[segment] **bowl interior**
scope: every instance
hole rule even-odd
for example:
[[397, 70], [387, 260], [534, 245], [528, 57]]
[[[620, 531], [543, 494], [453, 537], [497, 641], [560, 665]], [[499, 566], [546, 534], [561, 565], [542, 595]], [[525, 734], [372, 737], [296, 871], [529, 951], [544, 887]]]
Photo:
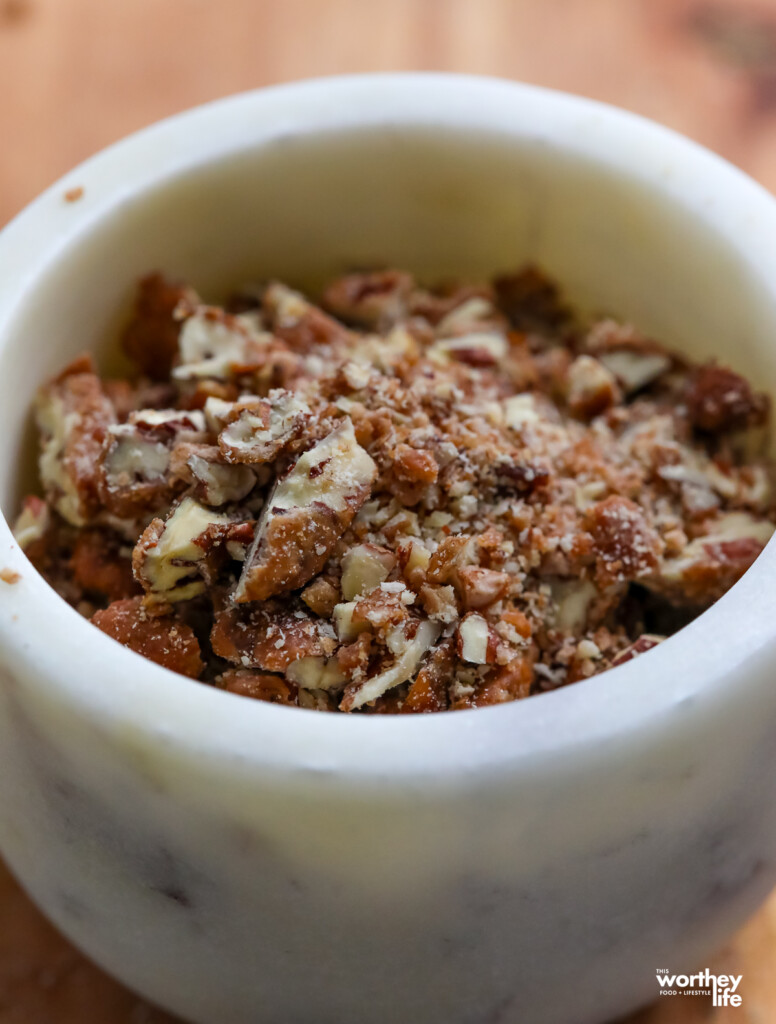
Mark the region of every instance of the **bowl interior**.
[[[139, 275], [157, 268], [190, 281], [206, 298], [216, 300], [233, 286], [274, 276], [313, 290], [331, 275], [356, 266], [393, 265], [409, 268], [428, 280], [455, 275], [478, 278], [536, 260], [560, 280], [572, 300], [583, 308], [630, 318], [643, 329], [695, 356], [717, 356], [752, 377], [760, 387], [776, 392], [776, 311], [770, 289], [747, 262], [745, 223], [734, 246], [705, 224], [702, 214], [682, 208], [658, 179], [650, 183], [528, 134], [518, 139], [494, 132], [393, 125], [314, 134], [289, 134], [259, 146], [245, 146], [124, 198], [94, 220], [84, 217], [81, 229], [49, 262], [17, 307], [0, 340], [0, 360], [5, 384], [0, 421], [8, 452], [33, 451], [28, 407], [37, 385], [83, 348], [97, 352], [105, 369], [118, 369], [116, 335]], [[33, 458], [9, 459], [0, 464], [0, 507], [12, 519], [22, 489], [34, 485]], [[88, 188], [81, 204], [96, 200]]]

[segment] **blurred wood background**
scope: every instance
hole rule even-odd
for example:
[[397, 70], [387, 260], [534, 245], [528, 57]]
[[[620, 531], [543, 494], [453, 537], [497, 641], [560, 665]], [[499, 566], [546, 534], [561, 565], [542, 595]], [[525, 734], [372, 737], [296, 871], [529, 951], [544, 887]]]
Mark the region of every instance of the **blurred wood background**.
[[[721, 153], [776, 191], [776, 0], [216, 0], [0, 0], [0, 225], [9, 219], [41, 190], [88, 155], [132, 131], [171, 113], [233, 92], [302, 77], [368, 70], [429, 69], [494, 74], [533, 82], [612, 102], [663, 122]], [[45, 923], [0, 865], [0, 1024], [171, 1024], [168, 1017], [138, 1001], [86, 962]], [[742, 974], [743, 1008], [713, 1011], [705, 998], [672, 998], [633, 1019], [629, 1024], [770, 1024], [776, 1020], [776, 895], [710, 967], [721, 973]]]

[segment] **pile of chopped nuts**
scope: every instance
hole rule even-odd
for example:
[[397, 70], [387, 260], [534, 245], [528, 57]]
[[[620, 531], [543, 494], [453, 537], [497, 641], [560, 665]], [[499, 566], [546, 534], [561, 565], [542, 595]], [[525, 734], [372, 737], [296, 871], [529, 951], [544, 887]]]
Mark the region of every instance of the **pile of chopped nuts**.
[[27, 497], [16, 527], [17, 541], [57, 592], [114, 639], [168, 668], [236, 694], [306, 708], [384, 713], [461, 709], [510, 701], [583, 679], [646, 651], [716, 600], [746, 571], [775, 530], [773, 467], [763, 456], [770, 404], [740, 376], [719, 364], [692, 365], [631, 326], [607, 318], [584, 323], [567, 308], [555, 284], [534, 267], [479, 285], [455, 283], [429, 290], [398, 270], [353, 273], [329, 284], [317, 304], [278, 281], [236, 293], [223, 308], [204, 304], [195, 292], [155, 274], [143, 279], [122, 346], [136, 368], [130, 379], [101, 379], [90, 357], [82, 356], [41, 389], [37, 401], [42, 497]]

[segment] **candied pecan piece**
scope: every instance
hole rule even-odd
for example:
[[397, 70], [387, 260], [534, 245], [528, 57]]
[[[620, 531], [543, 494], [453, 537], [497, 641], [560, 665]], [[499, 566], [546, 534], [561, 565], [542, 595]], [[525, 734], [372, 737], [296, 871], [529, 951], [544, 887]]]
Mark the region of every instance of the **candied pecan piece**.
[[337, 346], [348, 342], [350, 334], [344, 326], [307, 300], [302, 294], [274, 281], [266, 290], [263, 297], [263, 305], [273, 332], [292, 352], [306, 355], [315, 352], [319, 347], [332, 345]]
[[606, 319], [595, 324], [586, 338], [586, 348], [593, 355], [613, 374], [626, 393], [630, 395], [652, 384], [671, 368], [672, 360], [662, 346], [640, 334], [633, 326]]
[[367, 627], [379, 632], [404, 621], [408, 615], [408, 605], [414, 601], [414, 596], [407, 589], [405, 583], [384, 583], [354, 603], [349, 625], [357, 631]]
[[217, 685], [227, 692], [257, 700], [293, 706], [298, 706], [298, 686], [280, 675], [258, 672], [245, 669], [229, 669], [217, 679]]
[[322, 297], [322, 304], [337, 317], [347, 323], [371, 329], [384, 330], [406, 317], [408, 300], [414, 284], [412, 277], [405, 272], [390, 269], [386, 270], [353, 273], [337, 279], [327, 286]]
[[225, 423], [218, 440], [219, 446], [228, 462], [247, 463], [260, 463], [274, 461], [290, 442], [300, 436], [310, 416], [310, 410], [307, 404], [294, 394], [284, 389], [273, 389], [265, 399], [244, 399], [235, 403], [225, 417]]
[[402, 709], [402, 713], [425, 713], [446, 710], [449, 704], [448, 687], [452, 679], [456, 660], [453, 639], [446, 639], [437, 645], [409, 688]]
[[769, 409], [768, 396], [754, 393], [749, 382], [730, 369], [712, 363], [697, 368], [690, 377], [684, 395], [692, 424], [702, 430], [714, 433], [733, 431], [761, 425], [767, 420]]
[[323, 617], [330, 617], [335, 607], [340, 600], [340, 592], [333, 582], [322, 577], [318, 577], [305, 588], [300, 595], [305, 604], [316, 614]]
[[549, 484], [551, 474], [548, 467], [535, 459], [528, 459], [504, 454], [497, 459], [494, 466], [499, 482], [504, 490], [511, 490], [522, 495], [529, 495]]
[[474, 693], [464, 701], [455, 704], [456, 709], [469, 706], [480, 707], [508, 702], [526, 698], [530, 695], [534, 674], [533, 662], [530, 657], [520, 657], [503, 666], [495, 666], [483, 682], [476, 687]]
[[341, 711], [352, 711], [376, 700], [389, 690], [407, 681], [416, 673], [426, 653], [438, 639], [442, 627], [427, 620], [412, 620], [396, 627], [388, 645], [395, 658], [390, 665], [362, 682], [352, 682], [346, 686], [340, 706]]
[[341, 690], [347, 679], [342, 670], [337, 657], [313, 656], [305, 656], [292, 662], [286, 670], [286, 678], [295, 683], [306, 691], [332, 691]]
[[257, 527], [256, 536], [234, 596], [237, 602], [263, 600], [275, 594], [299, 588], [321, 571], [338, 540], [369, 496], [377, 470], [372, 458], [357, 444], [351, 420], [346, 418], [326, 437], [300, 458], [288, 475], [279, 482], [268, 500]]
[[431, 556], [428, 568], [427, 577], [430, 584], [444, 584], [453, 579], [457, 571], [462, 567], [475, 561], [473, 537], [467, 534], [460, 534], [452, 536], [445, 537]]
[[556, 329], [564, 325], [570, 318], [569, 311], [563, 303], [557, 285], [535, 266], [527, 266], [522, 271], [497, 277], [493, 282], [498, 306], [505, 312], [513, 326], [520, 330], [545, 329]]
[[187, 496], [171, 513], [165, 521], [154, 519], [141, 536], [133, 551], [133, 568], [136, 579], [141, 583], [152, 601], [169, 603], [188, 600], [205, 591], [205, 583], [202, 574], [206, 558], [215, 546], [220, 532], [226, 533], [229, 522], [228, 517], [203, 506]]
[[201, 412], [147, 409], [130, 413], [128, 422], [109, 427], [102, 458], [99, 479], [99, 493], [105, 508], [119, 518], [133, 519], [149, 515], [169, 504], [177, 493], [184, 489], [185, 481], [174, 479], [170, 473], [172, 447], [177, 438], [196, 437], [204, 431], [205, 421]]
[[596, 563], [596, 576], [600, 585], [605, 586], [610, 583], [641, 578], [648, 575], [657, 567], [661, 548], [658, 535], [648, 524], [641, 509], [635, 503], [624, 497], [614, 495], [590, 507], [585, 516], [585, 525], [592, 537]]
[[476, 368], [490, 368], [500, 365], [507, 355], [510, 348], [503, 332], [489, 331], [480, 331], [448, 338], [440, 338], [427, 351], [428, 358], [443, 365], [452, 360]]
[[435, 483], [439, 474], [439, 468], [432, 452], [424, 449], [415, 449], [401, 442], [395, 449], [389, 487], [404, 505], [411, 506], [418, 503], [429, 486]]
[[248, 316], [234, 316], [217, 307], [199, 306], [183, 321], [178, 342], [179, 358], [172, 371], [172, 379], [183, 381], [197, 381], [208, 378], [224, 382], [242, 374], [254, 372], [265, 365], [272, 340], [271, 335], [257, 327], [255, 320]]
[[396, 564], [396, 557], [389, 549], [372, 544], [361, 544], [350, 548], [343, 557], [342, 564], [341, 591], [346, 601], [368, 594], [385, 581]]
[[133, 576], [131, 558], [121, 552], [121, 543], [117, 538], [97, 529], [85, 529], [78, 532], [70, 562], [70, 566], [75, 582], [87, 593], [104, 595], [110, 602], [136, 595], [140, 588]]
[[297, 605], [291, 607], [275, 602], [268, 602], [251, 609], [229, 607], [216, 613], [215, 621], [211, 634], [211, 643], [214, 653], [228, 661], [246, 668], [256, 668], [271, 672], [285, 672], [293, 662], [310, 657], [327, 657], [334, 653], [336, 646], [332, 627], [322, 620], [312, 618]]
[[588, 355], [581, 355], [569, 366], [568, 379], [568, 394], [567, 399], [570, 411], [573, 415], [583, 419], [591, 419], [620, 401], [621, 395], [615, 376], [602, 362]]
[[710, 532], [691, 541], [679, 556], [661, 560], [656, 572], [648, 578], [640, 581], [653, 592], [661, 594], [673, 603], [703, 607], [712, 603], [735, 584], [753, 563], [773, 534], [774, 526], [771, 522], [757, 518], [745, 512], [730, 512], [710, 523]]
[[499, 315], [495, 309], [493, 289], [488, 284], [470, 284], [453, 281], [431, 291], [416, 288], [411, 295], [409, 302], [409, 312], [414, 317], [421, 317], [430, 324], [445, 330], [456, 329], [463, 317], [468, 324], [473, 318], [479, 320], [490, 320]]
[[495, 662], [498, 643], [498, 636], [483, 616], [475, 612], [469, 612], [461, 619], [456, 632], [456, 647], [458, 655], [462, 660], [472, 664], [487, 664]]
[[204, 667], [200, 655], [199, 644], [191, 627], [171, 616], [150, 616], [143, 606], [141, 597], [115, 601], [103, 610], [96, 611], [91, 620], [97, 627], [126, 647], [168, 669], [193, 678], [199, 678]]
[[80, 357], [55, 379], [40, 389], [36, 402], [36, 421], [41, 434], [40, 475], [49, 502], [67, 521], [76, 526], [82, 526], [99, 511], [101, 505], [98, 482], [100, 458], [110, 427], [115, 421], [114, 409], [103, 391], [90, 357]]
[[21, 512], [14, 523], [13, 530], [14, 537], [21, 548], [34, 563], [35, 560], [32, 553], [43, 541], [51, 526], [51, 513], [48, 504], [37, 496], [31, 495], [24, 498]]
[[505, 595], [510, 584], [510, 576], [506, 573], [494, 570], [472, 566], [463, 566], [457, 571], [455, 584], [464, 606], [468, 610], [475, 610], [487, 607], [500, 599]]
[[337, 653], [338, 664], [344, 675], [350, 678], [356, 677], [363, 678], [367, 670], [372, 656], [375, 643], [375, 636], [368, 632], [362, 632], [352, 642], [339, 647]]
[[660, 635], [644, 633], [638, 639], [617, 654], [612, 660], [610, 664], [613, 667], [623, 664], [648, 651], [659, 645], [666, 638]]
[[170, 468], [175, 480], [192, 485], [195, 499], [211, 507], [218, 507], [231, 503], [238, 502], [247, 497], [256, 485], [257, 477], [253, 470], [246, 465], [225, 463], [223, 455], [218, 446], [186, 442], [180, 442], [172, 451]]
[[122, 348], [144, 375], [154, 380], [164, 381], [168, 378], [178, 351], [178, 342], [181, 325], [181, 315], [198, 304], [198, 297], [191, 289], [167, 280], [161, 273], [152, 273], [141, 279], [139, 283], [134, 314], [122, 337]]

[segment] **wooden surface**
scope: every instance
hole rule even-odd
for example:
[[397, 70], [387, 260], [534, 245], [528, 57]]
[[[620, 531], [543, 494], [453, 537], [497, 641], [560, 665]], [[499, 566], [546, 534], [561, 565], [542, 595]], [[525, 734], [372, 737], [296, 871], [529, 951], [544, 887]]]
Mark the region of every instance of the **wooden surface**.
[[[268, 83], [346, 71], [413, 69], [460, 70], [522, 79], [614, 102], [666, 123], [725, 155], [776, 191], [776, 0], [0, 0], [0, 225], [61, 174], [99, 148], [156, 119], [210, 99]], [[171, 1019], [139, 1002], [89, 965], [46, 924], [0, 866], [0, 1024], [161, 1024]], [[776, 895], [712, 965], [719, 973], [742, 973], [743, 1008], [712, 1012], [705, 998], [667, 999], [629, 1024], [770, 1024], [776, 1017]]]

